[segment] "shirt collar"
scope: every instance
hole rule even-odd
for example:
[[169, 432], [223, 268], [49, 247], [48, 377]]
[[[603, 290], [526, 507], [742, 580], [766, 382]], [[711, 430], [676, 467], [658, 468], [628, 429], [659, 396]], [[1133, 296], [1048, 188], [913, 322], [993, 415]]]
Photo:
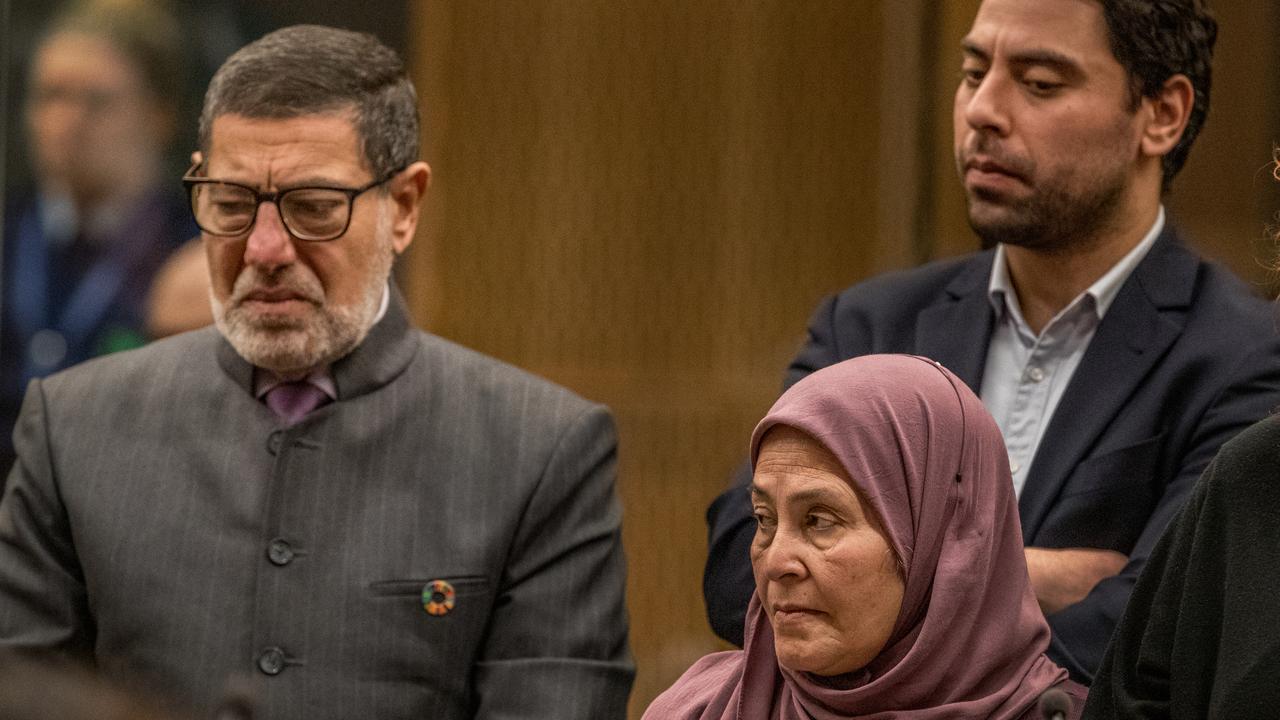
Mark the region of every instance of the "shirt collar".
[[371, 325], [371, 327], [376, 326], [383, 318], [386, 314], [389, 306], [390, 296], [390, 280], [384, 287], [384, 289], [379, 308]]
[[[1149, 251], [1163, 230], [1166, 220], [1163, 205], [1158, 208], [1157, 218], [1148, 232], [1139, 243], [1071, 303], [1067, 307], [1075, 306], [1085, 296], [1092, 298], [1098, 319], [1103, 317], [1115, 299], [1125, 282]], [[1020, 310], [1008, 269], [1005, 247], [1002, 243], [997, 246], [988, 288], [988, 298], [999, 317], [1005, 312], [1011, 312], [1021, 321]]]
[[[289, 381], [283, 378], [273, 371], [256, 366], [254, 370], [254, 395], [255, 399], [261, 399], [274, 388]], [[314, 369], [301, 380], [316, 387], [322, 391], [332, 400], [337, 400], [336, 386], [329, 368], [325, 367]]]

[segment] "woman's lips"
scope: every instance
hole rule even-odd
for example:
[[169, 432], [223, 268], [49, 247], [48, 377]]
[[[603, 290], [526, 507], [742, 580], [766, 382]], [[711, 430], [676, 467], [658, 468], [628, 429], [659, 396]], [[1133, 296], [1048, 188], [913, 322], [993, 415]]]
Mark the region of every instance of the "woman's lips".
[[774, 605], [773, 612], [774, 625], [802, 622], [810, 618], [823, 614], [821, 611], [805, 606], [787, 603]]

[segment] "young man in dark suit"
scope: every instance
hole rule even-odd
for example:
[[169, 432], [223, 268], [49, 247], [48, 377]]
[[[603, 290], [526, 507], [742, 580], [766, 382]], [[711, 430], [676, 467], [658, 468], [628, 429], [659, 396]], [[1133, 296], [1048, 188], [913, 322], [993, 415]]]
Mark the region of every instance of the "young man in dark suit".
[[[869, 280], [826, 300], [811, 319], [808, 342], [788, 370], [787, 386], [808, 373], [853, 355], [884, 352], [916, 353], [939, 360], [976, 389], [1004, 432], [1016, 489], [1032, 585], [1054, 631], [1050, 657], [1088, 683], [1132, 587], [1155, 542], [1220, 444], [1280, 404], [1280, 345], [1270, 307], [1227, 272], [1198, 258], [1181, 243], [1163, 211], [1161, 195], [1183, 163], [1207, 112], [1216, 25], [1200, 0], [1154, 3], [1138, 0], [984, 0], [963, 45], [963, 72], [954, 104], [955, 160], [967, 196], [970, 225], [994, 250]], [[711, 547], [703, 585], [713, 626], [725, 638], [741, 642], [742, 614], [750, 594], [748, 551], [755, 531], [746, 477], [742, 476], [708, 511]]]

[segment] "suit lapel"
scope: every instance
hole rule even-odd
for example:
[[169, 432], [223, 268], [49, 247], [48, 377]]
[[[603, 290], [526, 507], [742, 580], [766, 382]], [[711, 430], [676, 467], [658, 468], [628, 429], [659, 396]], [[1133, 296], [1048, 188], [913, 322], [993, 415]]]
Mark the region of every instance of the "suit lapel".
[[1024, 538], [1030, 545], [1070, 474], [1087, 457], [1101, 435], [1180, 334], [1185, 324], [1185, 310], [1190, 306], [1199, 260], [1179, 243], [1168, 226], [1123, 286], [1102, 320], [1050, 420], [1038, 448], [1019, 501]]
[[938, 361], [969, 385], [975, 394], [979, 393], [986, 356], [993, 324], [993, 312], [986, 293], [993, 260], [993, 251], [979, 253], [966, 263], [966, 267], [948, 284], [940, 300], [921, 311], [917, 317], [915, 351], [920, 355]]

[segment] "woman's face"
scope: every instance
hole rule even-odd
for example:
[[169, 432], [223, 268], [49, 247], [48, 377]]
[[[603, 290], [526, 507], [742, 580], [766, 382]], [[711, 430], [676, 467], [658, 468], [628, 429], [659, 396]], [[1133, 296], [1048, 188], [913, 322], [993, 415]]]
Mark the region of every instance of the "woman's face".
[[752, 562], [758, 595], [773, 626], [778, 664], [790, 669], [829, 677], [861, 669], [881, 652], [888, 640], [902, 604], [904, 585], [899, 567], [876, 513], [856, 493], [842, 466], [826, 448], [802, 432], [786, 426], [776, 426], [768, 431], [760, 446], [752, 487], [753, 508], [758, 525], [752, 548]]

